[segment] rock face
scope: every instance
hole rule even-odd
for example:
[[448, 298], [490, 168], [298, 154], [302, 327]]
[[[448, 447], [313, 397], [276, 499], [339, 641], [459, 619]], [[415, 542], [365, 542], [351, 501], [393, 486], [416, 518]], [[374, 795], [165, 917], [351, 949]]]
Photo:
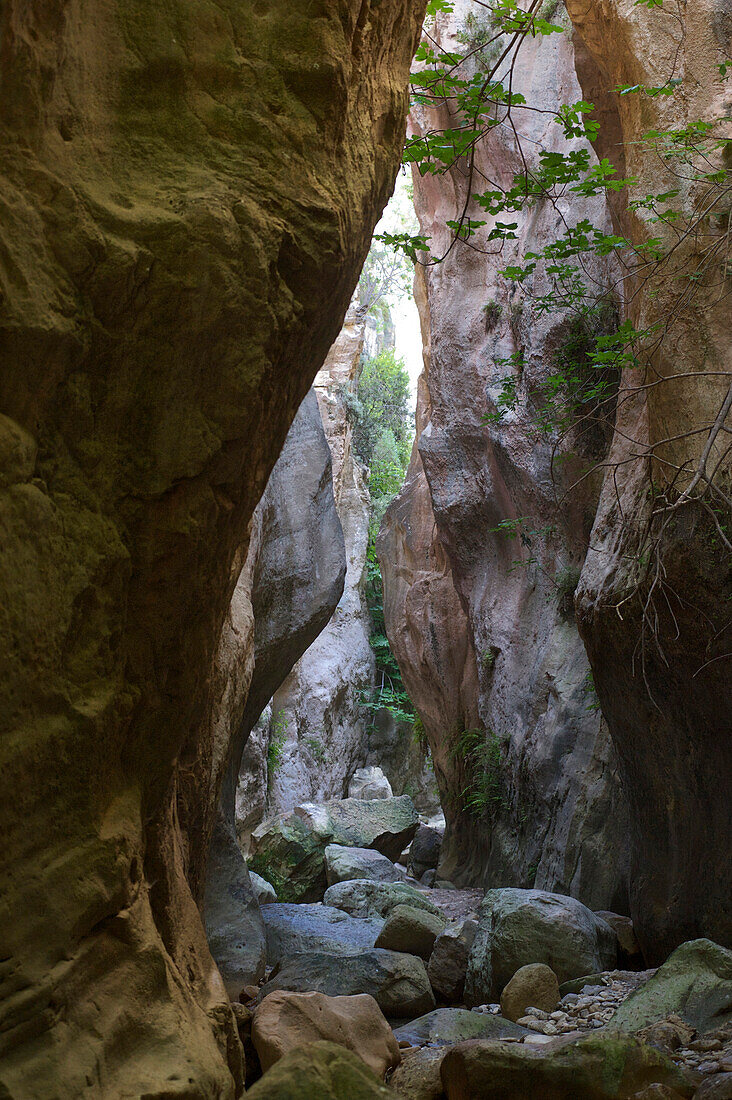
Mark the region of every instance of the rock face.
[[369, 879], [390, 882], [404, 880], [405, 874], [395, 864], [380, 853], [370, 849], [352, 848], [336, 845], [328, 845], [325, 850], [326, 877], [329, 887], [339, 882], [357, 879]]
[[249, 862], [254, 870], [270, 881], [283, 901], [317, 901], [322, 899], [326, 886], [325, 848], [332, 844], [374, 849], [395, 860], [414, 835], [418, 821], [412, 801], [407, 795], [385, 800], [370, 800], [346, 799], [321, 805], [305, 804], [258, 827], [252, 835], [253, 854]]
[[352, 308], [314, 384], [327, 438], [333, 457], [333, 487], [336, 507], [344, 533], [347, 569], [343, 591], [330, 621], [297, 662], [273, 696], [270, 735], [274, 727], [282, 738], [281, 759], [270, 777], [265, 808], [268, 816], [284, 812], [305, 801], [319, 802], [346, 796], [349, 778], [366, 757], [368, 742], [368, 716], [360, 702], [361, 692], [370, 693], [374, 675], [374, 659], [369, 643], [370, 619], [364, 596], [365, 570], [370, 504], [366, 471], [352, 450], [351, 429], [340, 388], [354, 380], [360, 367], [364, 322], [358, 311]]
[[393, 1100], [393, 1092], [382, 1084], [358, 1056], [334, 1043], [319, 1041], [294, 1050], [281, 1059], [268, 1073], [246, 1093], [253, 1100], [340, 1100], [345, 1096], [352, 1100]]
[[407, 883], [389, 883], [366, 880], [350, 880], [333, 885], [327, 890], [324, 898], [325, 904], [338, 908], [354, 916], [386, 918], [395, 907], [403, 905], [423, 910], [434, 915], [439, 915], [440, 911], [428, 897]]
[[356, 953], [373, 946], [382, 926], [382, 920], [357, 918], [329, 905], [277, 903], [264, 906], [262, 911], [267, 937], [267, 957], [270, 965], [277, 964], [282, 957], [301, 951], [323, 951], [338, 954]]
[[[627, 823], [608, 731], [588, 692], [589, 663], [573, 617], [572, 594], [587, 547], [600, 485], [590, 480], [558, 511], [556, 503], [591, 453], [600, 455], [609, 440], [568, 439], [558, 445], [559, 463], [552, 463], [552, 442], [536, 430], [530, 393], [546, 376], [571, 323], [566, 316], [537, 316], [498, 272], [561, 234], [560, 216], [548, 203], [516, 216], [518, 237], [496, 253], [487, 240], [493, 219], [475, 235], [476, 250], [458, 244], [443, 262], [418, 275], [415, 294], [422, 322], [425, 368], [418, 396], [417, 440], [405, 486], [387, 513], [378, 547], [384, 579], [387, 634], [429, 739], [448, 824], [439, 875], [455, 881], [538, 887], [573, 894], [593, 907], [627, 911], [626, 865]], [[536, 107], [581, 99], [569, 33], [525, 41], [511, 87]], [[445, 222], [463, 202], [467, 178], [459, 164], [447, 176], [414, 175], [414, 195], [422, 232], [431, 237], [432, 252], [442, 256], [450, 242]], [[476, 780], [476, 766], [465, 756], [463, 735], [479, 729], [495, 772], [494, 797], [475, 820], [460, 797]], [[510, 127], [498, 127], [481, 143], [476, 172], [509, 183], [521, 164]], [[564, 139], [549, 114], [527, 112], [522, 118], [526, 157], [559, 147]], [[510, 355], [524, 354], [518, 406], [497, 425], [482, 422], [494, 410]], [[472, 6], [467, 0], [459, 0], [452, 15], [438, 17], [433, 34], [449, 49]], [[450, 125], [446, 109], [413, 108], [410, 125], [416, 134]], [[602, 227], [609, 224], [602, 197], [589, 198], [581, 213]], [[527, 544], [500, 526], [525, 518]], [[609, 273], [599, 265], [592, 274], [605, 283]], [[537, 274], [533, 291], [546, 291]], [[564, 462], [570, 449], [579, 457]]]
[[314, 11], [283, 3], [206, 8], [183, 0], [152, 6], [116, 0], [103, 6], [54, 0], [40, 6], [9, 0], [0, 13], [2, 185], [0, 437], [2, 542], [2, 874], [4, 885], [1, 1085], [14, 1096], [195, 1095], [231, 1098], [241, 1084], [241, 1060], [226, 995], [209, 953], [198, 908], [218, 797], [213, 729], [215, 651], [246, 549], [248, 524], [298, 408], [340, 327], [375, 223], [391, 189], [402, 140], [408, 67], [425, 4], [406, 0], [385, 4], [324, 1]]
[[467, 1004], [472, 1005], [495, 1001], [519, 968], [534, 963], [544, 963], [552, 969], [560, 982], [614, 968], [617, 958], [617, 939], [613, 930], [576, 899], [534, 890], [504, 889], [489, 891], [480, 907], [477, 933], [469, 955], [465, 995]]
[[[702, 250], [694, 234], [677, 244], [677, 229], [646, 223], [642, 214], [614, 205], [615, 226], [638, 245], [657, 235], [674, 255], [631, 299], [631, 320], [641, 330], [660, 318], [665, 336], [653, 354], [652, 387], [638, 391], [639, 371], [625, 376], [611, 455], [618, 468], [608, 471], [577, 596], [578, 622], [591, 661], [597, 690], [616, 748], [629, 805], [632, 854], [631, 916], [647, 962], [661, 962], [678, 943], [701, 936], [732, 944], [732, 892], [730, 888], [729, 839], [732, 829], [732, 740], [728, 734], [732, 696], [726, 628], [730, 594], [729, 556], [703, 507], [692, 501], [652, 522], [648, 547], [644, 538], [655, 493], [669, 491], [671, 503], [687, 488], [709, 441], [708, 472], [716, 468], [728, 487], [730, 452], [709, 434], [728, 391], [732, 361], [728, 309], [718, 297], [718, 268], [702, 265], [696, 292], [681, 300], [677, 272], [695, 268], [704, 249], [713, 255], [727, 229], [713, 216]], [[727, 84], [718, 80], [720, 58], [729, 48], [729, 11], [726, 2], [711, 0], [685, 9], [673, 26], [665, 16], [662, 27], [622, 0], [587, 6], [580, 0], [568, 0], [578, 46], [578, 71], [584, 94], [596, 102], [606, 123], [598, 138], [598, 152], [616, 161], [617, 142], [624, 142], [622, 172], [640, 180], [633, 196], [680, 188], [678, 203], [685, 220], [702, 201], [703, 186], [661, 168], [656, 153], [640, 139], [647, 130], [682, 129], [692, 122], [713, 123], [726, 113]], [[673, 72], [684, 76], [684, 94], [659, 101], [649, 99], [642, 112], [611, 90], [621, 83], [660, 85]], [[729, 504], [717, 498], [718, 520], [729, 525]], [[622, 620], [614, 609], [623, 603]]]
[[215, 713], [215, 743], [223, 752], [214, 762], [225, 767], [218, 819], [209, 854], [204, 905], [207, 935], [214, 958], [233, 1000], [243, 985], [258, 981], [264, 974], [264, 930], [235, 833], [235, 793], [243, 747], [262, 708], [302, 652], [328, 621], [342, 593], [346, 566], [344, 540], [333, 497], [330, 452], [321, 424], [317, 401], [312, 390], [303, 401], [254, 515], [247, 559], [239, 577], [221, 636], [216, 665], [216, 681], [222, 687]]
[[428, 974], [433, 989], [439, 996], [452, 1003], [461, 1002], [463, 995], [469, 954], [476, 936], [478, 925], [475, 920], [466, 920], [461, 924], [457, 924], [447, 928], [436, 940], [428, 965]]
[[306, 992], [313, 990], [332, 996], [348, 996], [366, 992], [374, 997], [384, 1015], [390, 1018], [414, 1018], [430, 1011], [436, 1006], [423, 961], [409, 954], [379, 949], [375, 949], [355, 954], [334, 954], [329, 951], [306, 951], [284, 957], [262, 989], [263, 997], [278, 989]]
[[264, 1072], [288, 1053], [311, 1042], [324, 1040], [335, 1043], [355, 1053], [379, 1078], [401, 1061], [396, 1039], [373, 998], [365, 994], [348, 997], [329, 998], [319, 993], [294, 993], [280, 991], [268, 995], [256, 1009], [252, 1023], [252, 1039]]

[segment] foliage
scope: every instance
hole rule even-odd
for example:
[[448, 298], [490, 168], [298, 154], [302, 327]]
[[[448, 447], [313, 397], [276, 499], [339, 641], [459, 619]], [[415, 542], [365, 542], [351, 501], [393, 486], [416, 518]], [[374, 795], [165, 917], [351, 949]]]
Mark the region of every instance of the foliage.
[[465, 766], [468, 781], [460, 795], [463, 808], [472, 815], [478, 817], [506, 808], [507, 804], [503, 766], [504, 755], [501, 740], [493, 731], [474, 728], [460, 731], [451, 750], [451, 758], [459, 758]]
[[[365, 361], [362, 367], [355, 395], [347, 399], [347, 406], [353, 426], [353, 444], [357, 454], [367, 465], [371, 466], [377, 444], [385, 432], [390, 431], [396, 448], [398, 461], [405, 469], [408, 458], [412, 425], [409, 407], [409, 377], [403, 360], [396, 357], [394, 350], [390, 348], [382, 351], [374, 357]], [[377, 484], [377, 495], [381, 495], [382, 487]]]
[[328, 756], [326, 748], [319, 739], [312, 737], [305, 739], [305, 743], [311, 755], [316, 762], [323, 764], [327, 762]]
[[284, 746], [287, 740], [288, 726], [285, 710], [281, 710], [273, 717], [267, 751], [267, 774], [268, 788], [270, 787], [274, 776], [284, 760]]
[[492, 298], [483, 307], [483, 311], [485, 322], [486, 332], [491, 332], [497, 325], [501, 317], [503, 311], [501, 305]]

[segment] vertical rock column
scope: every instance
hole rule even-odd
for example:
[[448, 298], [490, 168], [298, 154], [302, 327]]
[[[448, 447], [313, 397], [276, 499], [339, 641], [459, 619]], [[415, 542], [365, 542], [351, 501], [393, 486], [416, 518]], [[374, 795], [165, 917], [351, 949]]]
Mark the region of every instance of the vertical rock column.
[[216, 813], [213, 681], [217, 644], [246, 548], [250, 519], [295, 413], [340, 327], [376, 222], [392, 186], [403, 136], [408, 68], [425, 4], [419, 0], [325, 0], [315, 5], [168, 2], [52, 0], [40, 5], [8, 0], [0, 11], [0, 588], [0, 830], [2, 837], [0, 1083], [13, 1097], [166, 1096], [232, 1097], [241, 1085], [241, 1059], [226, 994], [207, 947], [195, 898], [202, 895], [208, 845]]
[[[630, 806], [632, 916], [648, 961], [661, 961], [679, 942], [705, 935], [724, 944], [732, 943], [732, 885], [729, 855], [732, 832], [732, 703], [729, 612], [731, 598], [729, 556], [717, 526], [732, 530], [729, 502], [730, 468], [729, 435], [732, 417], [723, 413], [732, 375], [728, 286], [728, 197], [714, 200], [714, 188], [692, 181], [688, 167], [670, 171], [642, 136], [648, 131], [682, 130], [698, 121], [716, 128], [729, 113], [730, 89], [717, 68], [731, 55], [729, 3], [709, 1], [652, 10], [621, 0], [589, 5], [573, 0], [567, 4], [576, 30], [578, 70], [585, 96], [596, 104], [602, 124], [597, 150], [638, 181], [629, 198], [677, 190], [678, 222], [648, 224], [642, 210], [631, 212], [619, 201], [613, 209], [617, 229], [639, 246], [653, 236], [672, 249], [671, 260], [627, 287], [628, 316], [639, 330], [660, 321], [663, 328], [641, 390], [639, 372], [628, 372], [622, 383], [610, 469], [604, 484], [577, 600], [580, 626], [617, 753]], [[707, 495], [714, 512], [694, 500], [678, 503], [698, 469], [714, 477], [725, 496]], [[672, 78], [681, 82], [672, 96], [616, 95], [617, 84], [660, 87]], [[678, 237], [706, 206], [715, 211], [694, 234]], [[658, 492], [666, 494], [670, 510], [663, 511]]]
[[[562, 232], [561, 214], [546, 203], [517, 216], [517, 238], [498, 253], [488, 239], [493, 220], [477, 207], [473, 216], [489, 223], [475, 235], [476, 249], [458, 243], [442, 263], [427, 269], [417, 282], [425, 352], [418, 442], [403, 493], [387, 514], [380, 549], [386, 591], [387, 629], [410, 693], [424, 721], [441, 778], [449, 823], [443, 860], [463, 878], [491, 885], [535, 886], [573, 894], [594, 907], [625, 909], [626, 818], [607, 729], [592, 701], [589, 664], [574, 619], [572, 595], [587, 548], [599, 486], [599, 476], [563, 500], [563, 493], [592, 455], [601, 457], [608, 440], [571, 437], [560, 443], [537, 429], [535, 395], [569, 333], [569, 316], [534, 314], [530, 301], [498, 272], [556, 239]], [[581, 99], [569, 33], [523, 43], [511, 88], [548, 113], [519, 112], [524, 155], [533, 160], [541, 149], [568, 147], [550, 112], [557, 104]], [[421, 226], [436, 256], [446, 253], [451, 239], [445, 224], [463, 206], [468, 171], [459, 160], [446, 176], [414, 176], [414, 194]], [[498, 179], [507, 187], [523, 164], [510, 126], [499, 126], [479, 145], [475, 179]], [[466, 0], [449, 16], [439, 16], [431, 33], [449, 50], [471, 7]], [[447, 108], [413, 108], [410, 125], [416, 134], [450, 126]], [[505, 376], [514, 376], [518, 401], [496, 424], [485, 424], [484, 416], [495, 411]], [[579, 203], [570, 216], [609, 225], [602, 197]], [[600, 265], [592, 273], [601, 285], [609, 281], [609, 271]], [[536, 294], [550, 289], [537, 275], [532, 287]], [[509, 360], [516, 351], [523, 355], [520, 368]], [[479, 800], [470, 814], [465, 803], [475, 796]], [[480, 758], [469, 753], [481, 744]]]

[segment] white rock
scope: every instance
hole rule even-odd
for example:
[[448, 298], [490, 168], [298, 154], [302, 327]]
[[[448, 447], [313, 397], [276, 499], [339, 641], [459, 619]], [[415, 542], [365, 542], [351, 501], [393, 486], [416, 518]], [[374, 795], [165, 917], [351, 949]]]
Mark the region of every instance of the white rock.
[[393, 797], [393, 792], [389, 781], [381, 768], [377, 766], [369, 766], [356, 770], [350, 780], [348, 788], [348, 797], [367, 800]]

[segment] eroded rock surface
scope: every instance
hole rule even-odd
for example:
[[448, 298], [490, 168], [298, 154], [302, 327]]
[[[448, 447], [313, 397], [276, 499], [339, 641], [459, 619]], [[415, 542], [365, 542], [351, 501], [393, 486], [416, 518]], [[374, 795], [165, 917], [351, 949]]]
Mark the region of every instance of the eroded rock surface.
[[[517, 239], [496, 252], [487, 239], [494, 219], [480, 211], [487, 224], [475, 234], [476, 249], [458, 244], [443, 261], [417, 277], [416, 296], [422, 322], [425, 368], [418, 399], [417, 441], [404, 489], [387, 513], [378, 548], [384, 577], [387, 633], [428, 735], [448, 823], [439, 873], [455, 882], [531, 886], [573, 894], [596, 908], [627, 910], [626, 868], [627, 822], [607, 728], [592, 701], [587, 657], [574, 620], [572, 595], [586, 551], [599, 490], [599, 476], [588, 480], [559, 510], [556, 503], [588, 458], [603, 456], [609, 437], [551, 439], [537, 431], [531, 394], [545, 378], [571, 324], [565, 315], [538, 315], [499, 271], [562, 234], [561, 217], [547, 202], [517, 215]], [[540, 150], [562, 148], [563, 138], [550, 113], [558, 103], [581, 98], [570, 34], [526, 40], [511, 85], [542, 111], [522, 114], [523, 153], [531, 160]], [[414, 176], [415, 206], [434, 254], [445, 254], [451, 241], [444, 219], [454, 218], [465, 196], [468, 175], [459, 162], [446, 176]], [[508, 185], [522, 164], [510, 127], [498, 127], [479, 146], [475, 172]], [[476, 806], [476, 818], [466, 811], [463, 794], [476, 780], [463, 737], [480, 729], [496, 776], [490, 804]], [[517, 381], [518, 405], [497, 424], [487, 424], [517, 351], [526, 363]], [[461, 0], [452, 15], [438, 17], [433, 34], [449, 48], [472, 6]], [[411, 125], [416, 134], [450, 125], [447, 107], [412, 110]], [[602, 197], [575, 203], [576, 212], [602, 226], [610, 226]], [[610, 275], [600, 263], [592, 273], [602, 285]], [[534, 292], [548, 291], [537, 273]]]
[[248, 525], [293, 417], [340, 326], [376, 221], [392, 186], [402, 140], [408, 67], [425, 5], [414, 0], [382, 4], [324, 1], [315, 9], [289, 4], [204, 6], [181, 0], [161, 5], [50, 1], [40, 6], [9, 0], [1, 12], [1, 333], [2, 698], [3, 1009], [0, 1081], [14, 1097], [189, 1094], [230, 1099], [241, 1086], [240, 1050], [223, 985], [209, 953], [198, 908], [219, 791], [209, 785], [213, 767], [214, 664], [217, 644], [246, 549]]

